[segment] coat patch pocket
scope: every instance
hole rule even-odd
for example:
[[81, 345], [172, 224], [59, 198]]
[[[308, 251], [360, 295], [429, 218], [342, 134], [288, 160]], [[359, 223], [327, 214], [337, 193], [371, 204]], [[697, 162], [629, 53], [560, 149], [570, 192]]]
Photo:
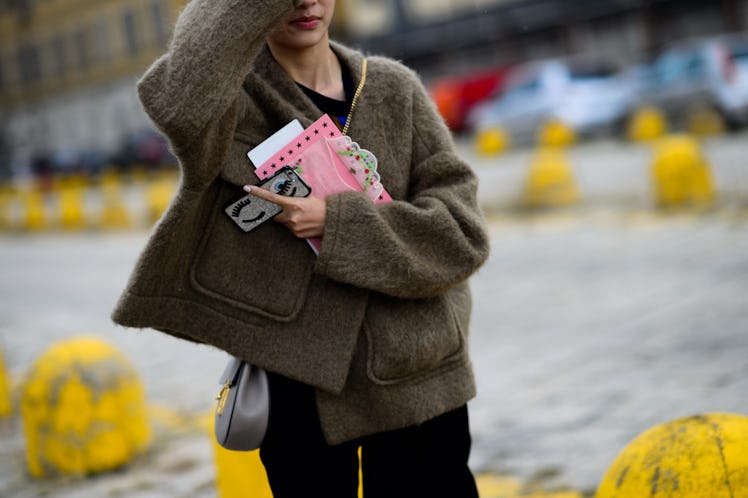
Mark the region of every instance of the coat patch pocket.
[[272, 222], [267, 223], [248, 233], [241, 230], [224, 214], [223, 207], [242, 194], [240, 190], [228, 184], [223, 184], [192, 266], [190, 278], [192, 286], [197, 290], [229, 305], [269, 318], [281, 321], [291, 321], [303, 307], [313, 267], [313, 253], [305, 241], [295, 237], [282, 225]]
[[452, 361], [459, 360], [462, 356], [464, 340], [462, 331], [451, 302], [447, 295], [426, 299], [402, 299], [381, 295], [371, 299], [364, 326], [368, 343], [368, 373], [372, 381], [382, 384], [396, 383], [412, 377], [420, 376], [449, 365]]

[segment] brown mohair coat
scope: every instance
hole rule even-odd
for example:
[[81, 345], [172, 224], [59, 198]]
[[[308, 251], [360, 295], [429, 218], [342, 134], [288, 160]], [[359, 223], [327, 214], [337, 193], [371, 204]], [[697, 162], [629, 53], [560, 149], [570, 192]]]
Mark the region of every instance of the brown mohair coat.
[[[242, 185], [259, 183], [245, 154], [293, 118], [307, 126], [322, 115], [273, 58], [264, 41], [271, 27], [291, 11], [292, 0], [191, 0], [180, 15], [168, 52], [157, 60], [138, 83], [139, 96], [147, 113], [168, 139], [181, 167], [181, 183], [169, 208], [155, 228], [112, 315], [114, 322], [129, 327], [155, 329], [191, 341], [209, 344], [258, 365], [315, 387], [323, 431], [331, 444], [372, 433], [417, 424], [468, 402], [476, 393], [467, 343], [471, 302], [467, 279], [484, 263], [489, 251], [484, 222], [476, 201], [477, 180], [470, 167], [456, 154], [451, 136], [415, 73], [385, 57], [369, 57], [366, 83], [351, 121], [348, 136], [376, 155], [382, 182], [395, 201], [377, 205], [360, 193], [349, 192], [328, 197], [325, 232], [319, 256], [283, 226], [271, 221], [245, 234], [224, 214], [225, 207], [243, 195]], [[334, 42], [331, 47], [359, 84], [363, 55]]]

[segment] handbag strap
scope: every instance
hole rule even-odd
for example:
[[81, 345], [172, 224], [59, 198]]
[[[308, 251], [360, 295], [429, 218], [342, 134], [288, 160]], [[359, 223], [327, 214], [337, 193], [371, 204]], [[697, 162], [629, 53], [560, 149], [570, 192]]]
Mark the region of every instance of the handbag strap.
[[347, 132], [355, 109], [359, 98], [364, 86], [366, 81], [367, 69], [367, 60], [365, 57], [362, 62], [362, 68], [360, 80], [359, 84], [355, 92], [351, 103], [351, 107], [347, 116], [345, 124], [342, 131], [343, 135], [347, 135]]

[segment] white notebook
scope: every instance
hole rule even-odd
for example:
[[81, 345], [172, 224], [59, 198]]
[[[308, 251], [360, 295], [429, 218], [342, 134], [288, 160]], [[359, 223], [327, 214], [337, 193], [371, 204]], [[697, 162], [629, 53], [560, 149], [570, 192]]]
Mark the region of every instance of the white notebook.
[[295, 119], [290, 122], [247, 153], [248, 158], [256, 169], [264, 163], [283, 147], [291, 141], [298, 135], [304, 131], [304, 129], [298, 120]]

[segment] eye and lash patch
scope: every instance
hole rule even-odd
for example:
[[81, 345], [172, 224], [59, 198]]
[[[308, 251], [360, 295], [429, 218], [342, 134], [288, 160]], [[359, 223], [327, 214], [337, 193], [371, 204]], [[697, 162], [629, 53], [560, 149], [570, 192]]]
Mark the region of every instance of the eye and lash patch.
[[[247, 195], [232, 206], [231, 215], [234, 218], [240, 218], [240, 216], [245, 207], [249, 206], [253, 201]], [[266, 216], [266, 211], [261, 211], [258, 215], [251, 219], [240, 219], [241, 223], [251, 223], [259, 220]]]
[[234, 222], [244, 231], [248, 232], [260, 224], [281, 212], [282, 208], [278, 205], [249, 194], [228, 206], [225, 211]]

